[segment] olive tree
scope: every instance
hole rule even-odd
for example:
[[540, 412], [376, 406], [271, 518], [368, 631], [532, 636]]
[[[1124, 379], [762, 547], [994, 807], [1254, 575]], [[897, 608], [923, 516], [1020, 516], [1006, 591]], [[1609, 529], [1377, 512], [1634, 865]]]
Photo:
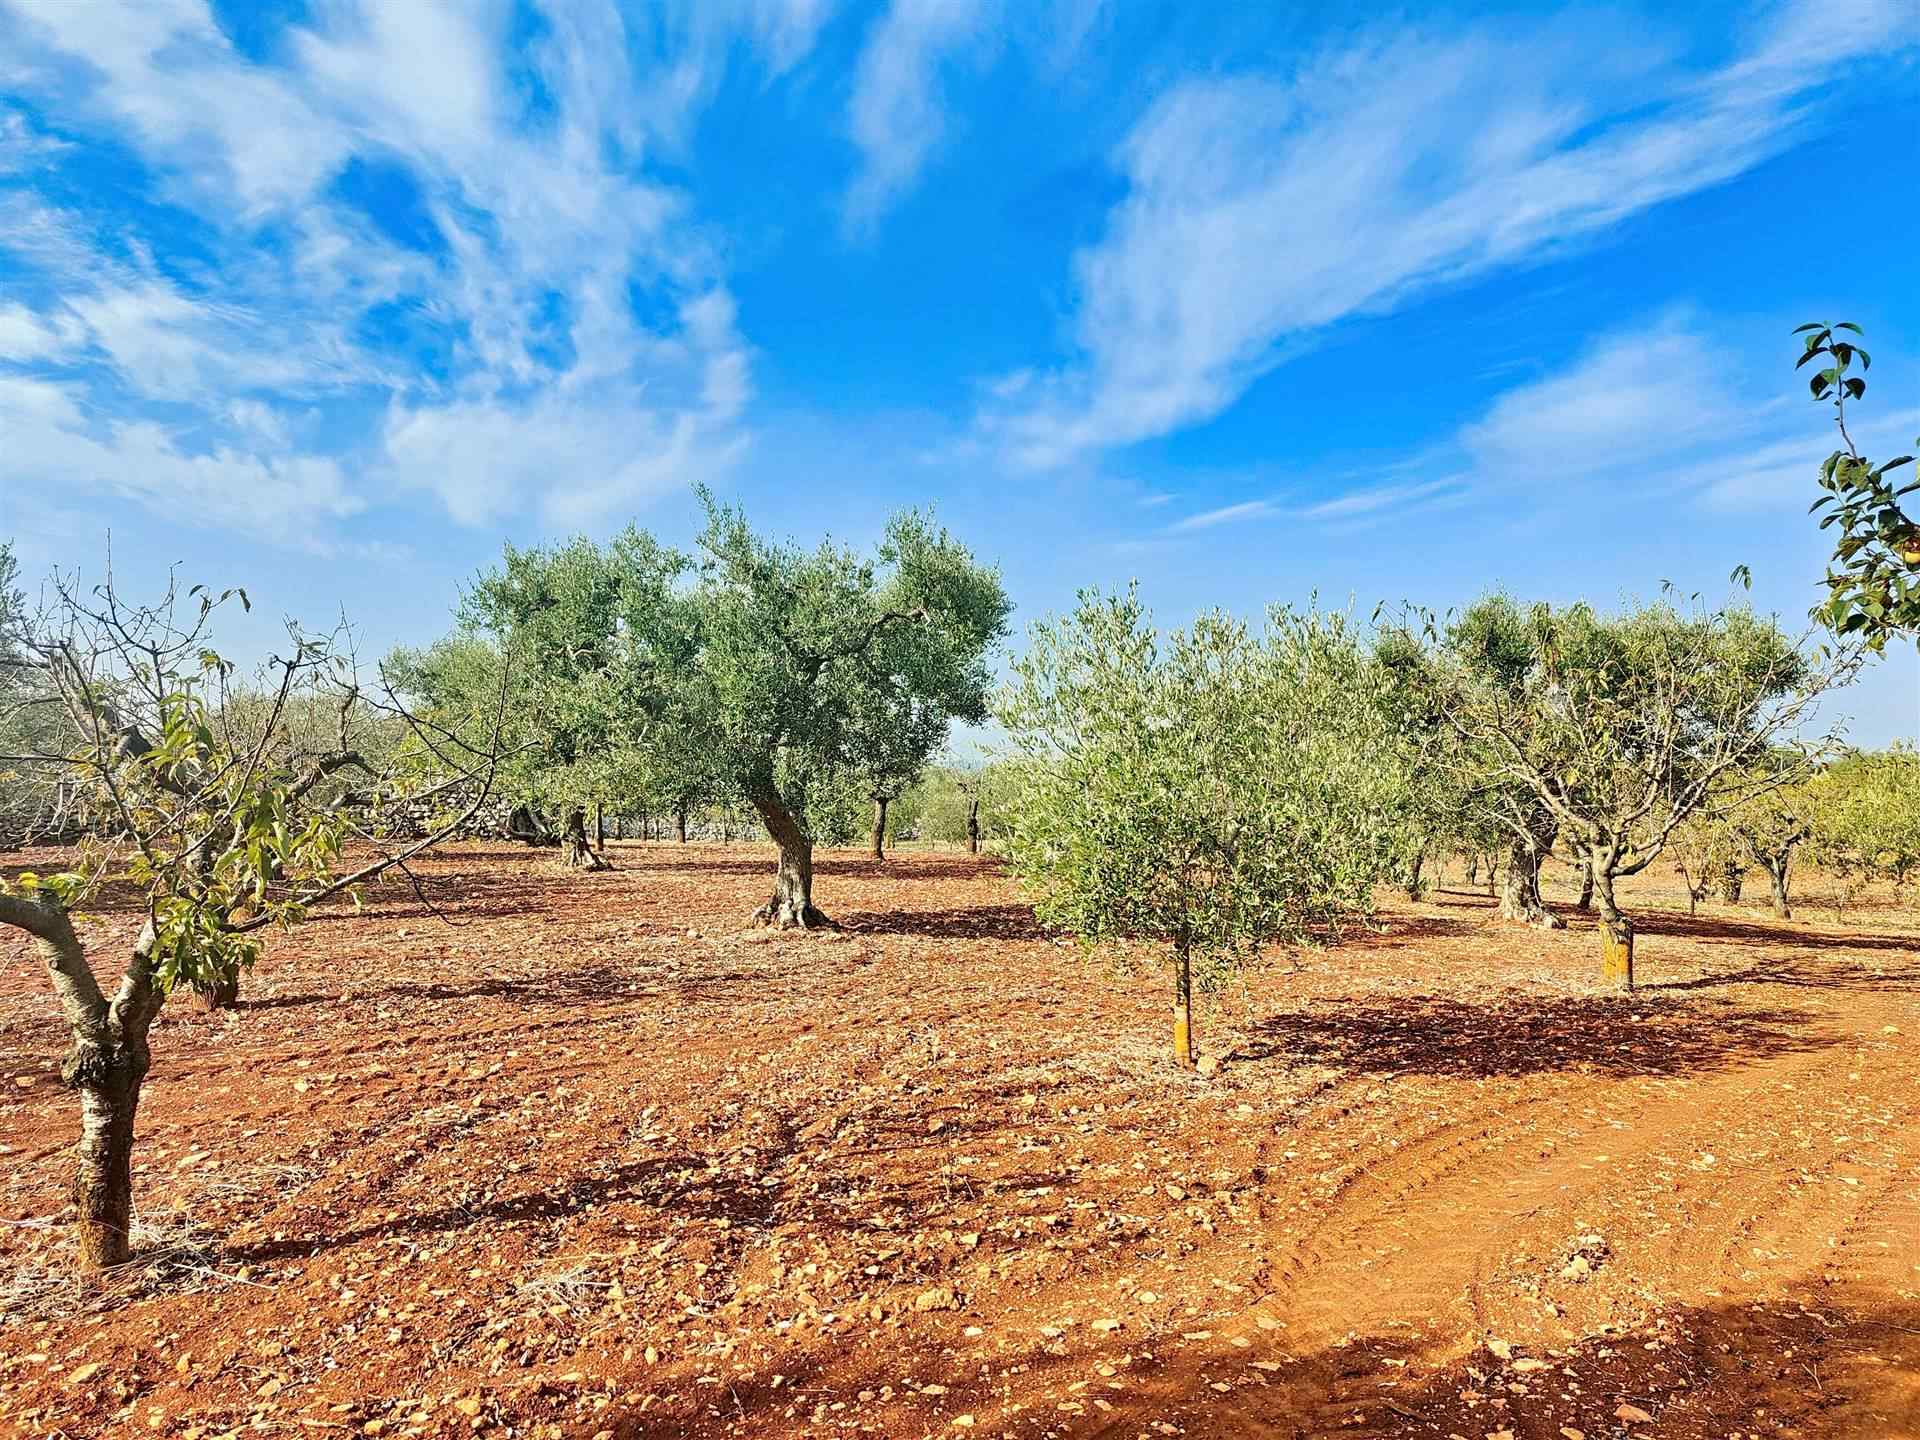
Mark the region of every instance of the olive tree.
[[708, 523], [699, 539], [695, 578], [681, 608], [688, 661], [662, 680], [670, 722], [693, 736], [730, 788], [752, 805], [779, 849], [772, 895], [755, 915], [766, 924], [802, 928], [829, 923], [812, 899], [814, 835], [807, 818], [808, 795], [831, 791], [872, 762], [874, 738], [903, 726], [910, 756], [951, 720], [984, 721], [991, 684], [987, 655], [1004, 633], [1009, 605], [997, 573], [977, 563], [967, 549], [919, 512], [896, 514], [870, 558], [828, 541], [810, 550], [757, 536], [739, 508], [722, 504], [702, 490]]
[[1174, 970], [1173, 1054], [1178, 1064], [1192, 1065], [1192, 990], [1211, 985], [1270, 942], [1306, 943], [1371, 912], [1373, 886], [1392, 867], [1396, 839], [1392, 822], [1405, 786], [1391, 713], [1383, 701], [1384, 679], [1341, 616], [1274, 610], [1261, 632], [1218, 613], [1161, 637], [1132, 590], [1118, 597], [1088, 590], [1070, 616], [1037, 624], [997, 709], [1011, 743], [1019, 789], [1009, 817], [1008, 850], [1014, 872], [1033, 895], [1040, 920], [1091, 945], [1118, 939], [1156, 940], [1169, 946]]
[[[1465, 742], [1487, 757], [1491, 775], [1537, 803], [1553, 821], [1560, 844], [1589, 863], [1601, 920], [1604, 977], [1629, 989], [1634, 981], [1633, 925], [1617, 903], [1616, 881], [1644, 870], [1663, 854], [1676, 828], [1697, 814], [1723, 814], [1764, 791], [1790, 783], [1811, 766], [1807, 728], [1822, 694], [1854, 673], [1857, 656], [1813, 660], [1772, 621], [1741, 607], [1681, 609], [1664, 601], [1606, 616], [1585, 605], [1526, 609], [1524, 667], [1498, 678], [1456, 663], [1441, 692], [1449, 722]], [[1760, 764], [1790, 744], [1800, 757], [1791, 767]]]
[[1482, 599], [1443, 627], [1414, 612], [1386, 626], [1375, 646], [1396, 678], [1408, 730], [1423, 736], [1421, 782], [1415, 793], [1424, 798], [1422, 829], [1447, 836], [1474, 854], [1506, 852], [1505, 866], [1489, 863], [1490, 893], [1498, 869], [1501, 918], [1545, 928], [1562, 928], [1565, 924], [1545, 907], [1539, 887], [1540, 872], [1562, 832], [1557, 817], [1530, 787], [1505, 772], [1497, 749], [1458, 725], [1450, 703], [1464, 687], [1517, 700], [1534, 662], [1526, 610], [1504, 595], [1495, 594]]
[[1842, 882], [1843, 902], [1871, 881], [1885, 880], [1902, 890], [1920, 871], [1920, 754], [1903, 745], [1881, 752], [1856, 751], [1841, 757], [1805, 785], [1808, 837], [1817, 862]]
[[[289, 653], [267, 667], [273, 681], [257, 704], [228, 704], [232, 666], [211, 647], [210, 622], [223, 603], [243, 593], [169, 592], [155, 605], [129, 605], [108, 581], [88, 592], [57, 576], [41, 611], [15, 620], [6, 645], [10, 667], [29, 670], [59, 703], [64, 731], [60, 748], [7, 754], [4, 761], [75, 785], [88, 809], [91, 837], [58, 873], [23, 873], [0, 891], [0, 921], [34, 938], [72, 1039], [61, 1077], [80, 1097], [81, 1127], [74, 1186], [80, 1259], [89, 1268], [112, 1266], [129, 1258], [134, 1127], [142, 1085], [151, 1065], [150, 1026], [179, 986], [227, 987], [258, 957], [266, 927], [288, 928], [322, 899], [353, 890], [454, 832], [484, 804], [498, 753], [498, 728], [483, 740], [432, 727], [410, 727], [409, 742], [434, 757], [446, 778], [429, 788], [408, 783], [403, 766], [382, 772], [352, 744], [357, 722], [366, 711], [406, 720], [400, 699], [365, 696], [337, 643], [289, 627]], [[113, 885], [139, 895], [143, 919], [117, 983], [103, 991], [74, 920], [90, 896]], [[382, 806], [436, 807], [443, 823], [401, 849], [382, 846]], [[306, 745], [289, 717], [324, 700], [334, 715], [332, 738]], [[342, 871], [342, 846], [351, 839], [372, 846], [372, 856]], [[350, 771], [361, 777], [356, 792], [336, 782]]]
[[555, 547], [506, 548], [501, 566], [481, 575], [463, 597], [453, 648], [414, 663], [416, 673], [434, 672], [444, 697], [487, 693], [491, 679], [484, 656], [500, 667], [513, 657], [515, 720], [535, 742], [515, 769], [519, 798], [534, 813], [557, 813], [567, 864], [589, 870], [606, 868], [586, 833], [588, 807], [610, 800], [622, 809], [638, 808], [656, 791], [672, 740], [659, 725], [658, 675], [685, 655], [675, 654], [670, 613], [685, 559], [631, 528], [603, 547], [581, 538]]
[[923, 838], [966, 846], [970, 853], [978, 853], [984, 839], [1002, 837], [1011, 814], [1012, 798], [1016, 787], [1012, 767], [1005, 764], [946, 764], [931, 767], [914, 792], [918, 802], [918, 825]]
[[889, 699], [879, 695], [860, 695], [852, 708], [847, 744], [853, 775], [862, 795], [871, 805], [870, 853], [874, 860], [884, 862], [890, 807], [919, 782], [933, 754], [946, 742], [951, 723], [944, 696], [908, 694]]

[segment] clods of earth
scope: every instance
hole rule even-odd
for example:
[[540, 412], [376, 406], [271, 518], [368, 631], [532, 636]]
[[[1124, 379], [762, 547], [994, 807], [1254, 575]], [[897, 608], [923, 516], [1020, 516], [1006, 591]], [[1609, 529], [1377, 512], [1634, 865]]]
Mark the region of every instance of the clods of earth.
[[[401, 880], [275, 939], [235, 1011], [210, 1015], [177, 998], [157, 1026], [136, 1151], [136, 1261], [101, 1282], [74, 1278], [64, 1220], [75, 1105], [56, 1077], [64, 1036], [39, 962], [20, 936], [0, 941], [0, 1433], [29, 1436], [883, 1437], [1383, 1436], [1483, 1440], [1920, 1436], [1920, 923], [1892, 903], [1834, 918], [1811, 892], [1794, 922], [1642, 888], [1639, 993], [1600, 993], [1597, 938], [1584, 915], [1557, 933], [1508, 926], [1459, 877], [1420, 903], [1384, 898], [1380, 928], [1269, 962], [1202, 1008], [1203, 1074], [1170, 1065], [1165, 972], [1112, 966], [1044, 934], [992, 859], [941, 853], [822, 857], [815, 896], [841, 929], [779, 935], [745, 925], [769, 885], [771, 852], [741, 845], [612, 844], [610, 872], [577, 876], [521, 846], [463, 843], [420, 865], [425, 900]], [[103, 973], [123, 954], [137, 921], [109, 899], [85, 929]]]

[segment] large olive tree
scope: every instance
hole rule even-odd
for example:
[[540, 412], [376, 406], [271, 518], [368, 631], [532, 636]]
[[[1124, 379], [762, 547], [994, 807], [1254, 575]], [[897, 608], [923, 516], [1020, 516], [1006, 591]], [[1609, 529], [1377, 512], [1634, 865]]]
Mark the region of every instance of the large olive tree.
[[663, 681], [672, 723], [694, 735], [720, 775], [754, 807], [779, 849], [772, 895], [756, 914], [763, 922], [789, 928], [827, 923], [812, 899], [814, 835], [805, 816], [808, 791], [840, 783], [873, 761], [877, 739], [898, 726], [909, 758], [935, 750], [949, 720], [983, 721], [992, 684], [987, 656], [1004, 632], [1010, 607], [997, 573], [978, 564], [963, 545], [916, 511], [895, 515], [871, 557], [827, 541], [811, 550], [757, 536], [741, 511], [701, 491], [708, 521], [698, 541], [697, 575], [681, 609], [690, 662]]
[[1119, 938], [1168, 944], [1174, 969], [1173, 1053], [1178, 1064], [1193, 1064], [1191, 990], [1214, 983], [1266, 943], [1311, 941], [1371, 912], [1373, 887], [1393, 866], [1406, 778], [1383, 670], [1373, 665], [1342, 617], [1274, 611], [1263, 632], [1216, 613], [1162, 637], [1132, 591], [1120, 597], [1086, 591], [1070, 616], [1037, 624], [997, 709], [1013, 748], [1017, 796], [1011, 808], [1008, 849], [1013, 869], [1034, 896], [1039, 918], [1091, 945]]
[[503, 567], [481, 576], [466, 597], [460, 634], [411, 664], [456, 712], [487, 667], [463, 660], [477, 641], [484, 654], [515, 659], [514, 715], [535, 747], [516, 776], [525, 794], [562, 808], [574, 850], [585, 853], [584, 805], [602, 794], [629, 811], [663, 803], [677, 812], [736, 796], [752, 807], [779, 848], [773, 894], [757, 916], [782, 927], [827, 924], [812, 895], [815, 816], [841, 812], [849, 796], [896, 794], [945, 738], [950, 720], [983, 720], [990, 686], [989, 650], [1004, 633], [1009, 605], [997, 575], [920, 513], [897, 514], [870, 557], [830, 542], [808, 549], [756, 535], [742, 513], [700, 490], [707, 522], [690, 556], [631, 528], [604, 547], [582, 539], [551, 549], [508, 550]]

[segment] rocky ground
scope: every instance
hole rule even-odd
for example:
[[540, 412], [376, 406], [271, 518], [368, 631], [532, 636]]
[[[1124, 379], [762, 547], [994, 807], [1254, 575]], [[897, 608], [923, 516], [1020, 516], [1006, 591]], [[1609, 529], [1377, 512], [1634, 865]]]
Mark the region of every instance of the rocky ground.
[[[46, 982], [21, 939], [0, 934], [0, 1427], [19, 1435], [942, 1436], [1398, 1436], [1514, 1440], [1920, 1435], [1920, 925], [1893, 906], [1779, 923], [1752, 909], [1685, 910], [1643, 886], [1640, 993], [1597, 994], [1598, 940], [1582, 918], [1557, 935], [1500, 925], [1485, 896], [1446, 888], [1424, 903], [1388, 902], [1381, 931], [1273, 962], [1206, 1008], [1200, 1044], [1219, 1068], [1195, 1077], [1168, 1065], [1165, 974], [1121, 974], [1043, 936], [991, 860], [924, 853], [822, 860], [816, 894], [842, 931], [780, 937], [741, 927], [769, 884], [770, 852], [750, 847], [614, 844], [611, 873], [577, 877], [516, 846], [465, 845], [426, 864], [427, 905], [403, 882], [275, 940], [239, 1011], [212, 1017], [176, 1000], [157, 1028], [136, 1168], [140, 1259], [102, 1286], [69, 1276], [61, 1216], [75, 1106], [54, 1077], [63, 1042]], [[111, 909], [88, 928], [108, 969], [135, 922]]]

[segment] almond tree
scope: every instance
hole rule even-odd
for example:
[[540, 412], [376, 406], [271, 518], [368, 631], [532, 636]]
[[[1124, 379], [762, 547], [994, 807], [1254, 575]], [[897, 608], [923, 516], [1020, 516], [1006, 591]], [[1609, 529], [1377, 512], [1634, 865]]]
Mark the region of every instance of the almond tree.
[[1901, 890], [1920, 870], [1920, 755], [1906, 745], [1879, 752], [1855, 751], [1838, 758], [1805, 786], [1804, 803], [1810, 811], [1809, 839], [1819, 864], [1843, 882], [1843, 903], [1871, 881], [1885, 879]]
[[[395, 696], [376, 701], [362, 694], [335, 643], [290, 628], [290, 654], [270, 665], [277, 678], [263, 707], [226, 705], [230, 666], [208, 644], [211, 617], [236, 591], [215, 597], [197, 588], [150, 606], [129, 605], [108, 582], [88, 593], [57, 577], [42, 612], [16, 618], [0, 654], [59, 704], [62, 746], [7, 755], [6, 763], [76, 786], [84, 799], [94, 835], [57, 874], [24, 873], [0, 891], [0, 921], [35, 938], [73, 1041], [60, 1073], [80, 1099], [81, 1129], [74, 1186], [80, 1260], [88, 1269], [115, 1265], [130, 1258], [134, 1124], [143, 1083], [152, 1062], [149, 1029], [167, 999], [181, 984], [225, 987], [259, 957], [265, 928], [292, 926], [312, 905], [369, 881], [456, 831], [483, 805], [498, 753], [498, 731], [478, 743], [450, 731], [410, 726], [410, 742], [442, 772], [440, 782], [423, 786], [398, 771], [380, 775], [348, 742], [356, 715], [367, 707], [404, 721], [408, 714]], [[99, 985], [75, 924], [75, 911], [106, 887], [125, 887], [141, 897], [144, 917], [118, 982], [108, 992]], [[378, 844], [381, 801], [438, 808], [441, 822], [420, 839], [341, 872], [342, 845], [351, 838]], [[296, 699], [326, 695], [335, 709], [338, 742], [308, 753], [288, 745], [286, 721]], [[348, 771], [363, 772], [363, 793], [350, 797], [328, 781]]]
[[1033, 895], [1040, 920], [1093, 946], [1120, 939], [1167, 944], [1174, 969], [1173, 1055], [1179, 1065], [1193, 1065], [1192, 988], [1215, 984], [1270, 942], [1307, 943], [1371, 913], [1373, 887], [1392, 865], [1405, 782], [1383, 671], [1372, 665], [1341, 617], [1275, 610], [1262, 633], [1217, 613], [1161, 638], [1134, 592], [1115, 597], [1088, 590], [1072, 615], [1036, 625], [997, 710], [1015, 752], [1016, 785], [1007, 842], [1013, 870]]
[[[1769, 875], [1773, 913], [1780, 919], [1791, 918], [1790, 888], [1792, 859], [1796, 850], [1812, 838], [1822, 791], [1817, 777], [1806, 777], [1765, 789], [1731, 811], [1725, 823], [1742, 855], [1760, 865]], [[1781, 766], [1796, 774], [1799, 770], [1796, 758], [1790, 753], [1767, 757], [1764, 767]], [[1727, 873], [1734, 873], [1734, 865], [1729, 863]]]
[[1808, 379], [1812, 400], [1832, 404], [1840, 445], [1821, 466], [1819, 484], [1826, 493], [1811, 504], [1823, 529], [1838, 528], [1826, 579], [1829, 599], [1814, 610], [1815, 616], [1841, 636], [1856, 636], [1869, 650], [1882, 653], [1889, 638], [1920, 632], [1920, 526], [1905, 512], [1901, 499], [1920, 487], [1920, 479], [1896, 484], [1915, 457], [1904, 454], [1877, 464], [1860, 453], [1847, 426], [1847, 403], [1864, 398], [1871, 356], [1857, 344], [1863, 333], [1857, 324], [1811, 322], [1795, 328], [1804, 345], [1796, 369], [1821, 362]]
[[[1526, 664], [1516, 675], [1499, 679], [1454, 662], [1442, 693], [1447, 719], [1465, 743], [1487, 758], [1488, 774], [1538, 803], [1556, 825], [1556, 842], [1590, 863], [1603, 938], [1603, 974], [1610, 983], [1632, 988], [1634, 928], [1617, 902], [1616, 881], [1644, 870], [1663, 854], [1676, 827], [1697, 814], [1722, 814], [1807, 772], [1817, 747], [1803, 734], [1820, 696], [1855, 673], [1857, 656], [1812, 660], [1774, 624], [1742, 608], [1680, 610], [1664, 602], [1605, 617], [1589, 607], [1535, 605], [1526, 610]], [[1784, 746], [1800, 757], [1791, 767], [1761, 767]], [[1428, 636], [1439, 646], [1439, 629], [1429, 619]]]

